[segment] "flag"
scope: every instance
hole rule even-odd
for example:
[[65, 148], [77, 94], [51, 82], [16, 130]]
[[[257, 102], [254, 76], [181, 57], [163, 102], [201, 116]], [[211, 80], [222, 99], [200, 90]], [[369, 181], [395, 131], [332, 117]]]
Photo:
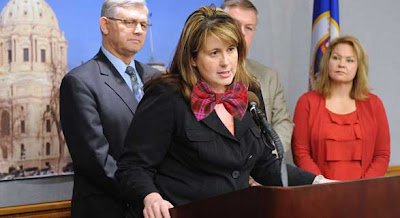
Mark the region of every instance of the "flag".
[[311, 59], [309, 81], [309, 90], [313, 90], [313, 85], [315, 81], [318, 76], [318, 69], [322, 56], [326, 49], [329, 44], [329, 42], [340, 35], [339, 16], [339, 7], [338, 0], [314, 0], [313, 15], [312, 31], [311, 50]]

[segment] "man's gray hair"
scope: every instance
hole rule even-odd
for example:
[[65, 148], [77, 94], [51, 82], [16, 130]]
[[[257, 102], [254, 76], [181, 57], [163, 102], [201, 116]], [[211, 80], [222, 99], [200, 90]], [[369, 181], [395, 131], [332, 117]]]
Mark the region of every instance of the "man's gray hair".
[[101, 15], [103, 17], [114, 17], [116, 12], [117, 7], [118, 8], [125, 7], [129, 7], [133, 6], [138, 7], [144, 7], [148, 14], [148, 9], [146, 4], [146, 0], [105, 0], [102, 6]]
[[238, 8], [253, 10], [255, 13], [257, 17], [258, 15], [258, 11], [257, 9], [251, 1], [247, 0], [225, 0], [221, 7], [225, 12], [231, 7], [240, 7]]

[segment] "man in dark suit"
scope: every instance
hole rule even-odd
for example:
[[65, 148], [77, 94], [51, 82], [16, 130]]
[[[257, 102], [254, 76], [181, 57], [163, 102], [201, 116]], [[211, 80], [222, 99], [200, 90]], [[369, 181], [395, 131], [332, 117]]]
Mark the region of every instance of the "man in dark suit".
[[144, 0], [106, 0], [103, 4], [100, 21], [100, 27], [102, 34], [102, 46], [99, 52], [89, 61], [74, 69], [65, 76], [60, 87], [60, 110], [62, 127], [65, 137], [74, 165], [74, 188], [72, 202], [72, 217], [124, 217], [126, 207], [120, 196], [121, 194], [113, 174], [117, 170], [116, 161], [121, 154], [125, 137], [130, 123], [135, 114], [136, 108], [143, 94], [143, 84], [153, 75], [157, 73], [156, 69], [134, 60], [134, 56], [142, 47], [144, 43], [148, 24], [147, 19], [148, 10]]

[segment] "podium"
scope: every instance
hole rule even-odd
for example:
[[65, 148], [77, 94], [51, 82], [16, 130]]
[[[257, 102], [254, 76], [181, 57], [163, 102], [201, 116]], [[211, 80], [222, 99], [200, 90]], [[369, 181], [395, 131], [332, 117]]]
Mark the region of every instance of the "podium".
[[202, 200], [170, 209], [171, 218], [223, 218], [227, 217], [232, 218], [296, 218], [351, 218], [396, 218], [400, 217], [400, 176], [391, 176], [325, 184], [290, 187], [269, 187], [265, 186], [253, 187], [238, 191]]

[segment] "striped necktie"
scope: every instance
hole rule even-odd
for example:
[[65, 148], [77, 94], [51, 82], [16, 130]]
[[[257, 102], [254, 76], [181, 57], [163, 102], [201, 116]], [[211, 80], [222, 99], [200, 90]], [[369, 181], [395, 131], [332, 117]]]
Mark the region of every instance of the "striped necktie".
[[134, 93], [137, 100], [140, 101], [143, 96], [143, 94], [137, 77], [136, 72], [134, 68], [130, 66], [128, 66], [125, 72], [130, 76], [132, 85], [132, 89]]

